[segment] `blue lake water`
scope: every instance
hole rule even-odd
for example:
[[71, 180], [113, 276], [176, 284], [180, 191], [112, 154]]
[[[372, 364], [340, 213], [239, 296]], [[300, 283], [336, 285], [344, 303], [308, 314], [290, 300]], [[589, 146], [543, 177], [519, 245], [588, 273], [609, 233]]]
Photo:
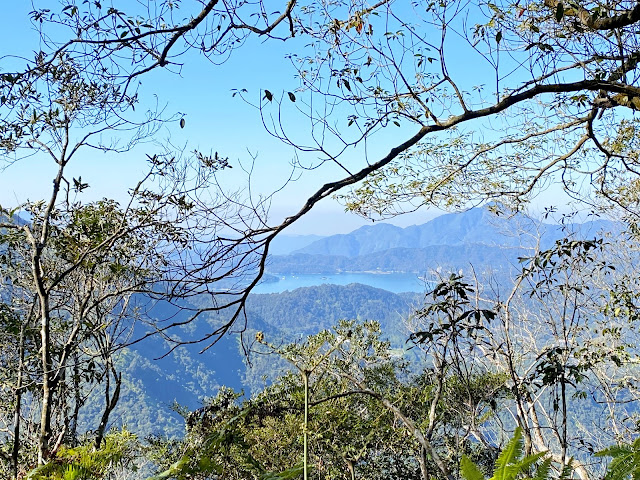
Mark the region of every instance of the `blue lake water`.
[[258, 285], [254, 288], [253, 293], [277, 293], [302, 287], [316, 286], [324, 284], [347, 285], [351, 283], [358, 283], [390, 291], [394, 293], [407, 292], [426, 292], [425, 282], [419, 279], [417, 275], [413, 274], [399, 273], [382, 274], [364, 273], [343, 273], [341, 274], [319, 275], [312, 274], [304, 275], [294, 275], [278, 276], [279, 280], [276, 282], [265, 282]]

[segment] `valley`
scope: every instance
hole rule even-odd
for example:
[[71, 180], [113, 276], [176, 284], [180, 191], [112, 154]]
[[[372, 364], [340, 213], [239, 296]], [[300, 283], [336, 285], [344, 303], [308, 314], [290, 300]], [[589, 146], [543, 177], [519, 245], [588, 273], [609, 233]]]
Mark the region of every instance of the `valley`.
[[[213, 397], [222, 385], [249, 395], [257, 392], [289, 367], [282, 359], [257, 357], [250, 352], [257, 331], [278, 343], [294, 342], [333, 326], [341, 319], [373, 320], [380, 323], [383, 334], [394, 346], [409, 355], [407, 341], [411, 332], [405, 319], [425, 303], [425, 294], [438, 279], [452, 271], [476, 276], [507, 288], [522, 268], [517, 258], [531, 254], [538, 240], [533, 237], [533, 233], [541, 235], [539, 248], [552, 246], [563, 230], [556, 225], [541, 224], [527, 218], [507, 219], [496, 217], [482, 209], [475, 209], [465, 213], [445, 215], [419, 227], [405, 229], [384, 225], [365, 226], [349, 235], [308, 239], [311, 243], [302, 246], [299, 238], [293, 243], [296, 248], [287, 255], [272, 256], [267, 267], [267, 281], [258, 285], [246, 304], [246, 331], [223, 337], [215, 346], [200, 354], [200, 345], [186, 345], [159, 359], [171, 346], [158, 337], [153, 337], [127, 350], [122, 364], [128, 381], [113, 424], [123, 423], [144, 435], [157, 434], [180, 435], [183, 428], [181, 419], [172, 406], [176, 404], [191, 410], [199, 407], [204, 399]], [[208, 314], [195, 323], [187, 325], [179, 335], [185, 339], [202, 337], [225, 319], [224, 315]], [[590, 236], [607, 227], [611, 231], [616, 228], [612, 222], [598, 221], [569, 227], [577, 235]], [[507, 229], [520, 232], [508, 237], [505, 245], [497, 243]], [[168, 313], [159, 309], [157, 315], [179, 320], [181, 312]], [[128, 412], [133, 404], [147, 406], [132, 416]], [[400, 247], [417, 241], [421, 248]], [[449, 243], [435, 246], [439, 238]], [[166, 421], [156, 421], [161, 411]], [[522, 231], [522, 224], [528, 224], [528, 230]]]

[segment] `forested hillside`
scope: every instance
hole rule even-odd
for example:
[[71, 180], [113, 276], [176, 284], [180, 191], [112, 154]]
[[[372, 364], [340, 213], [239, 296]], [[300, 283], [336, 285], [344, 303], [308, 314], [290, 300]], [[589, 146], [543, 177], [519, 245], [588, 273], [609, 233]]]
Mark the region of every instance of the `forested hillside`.
[[492, 213], [489, 205], [455, 214], [443, 215], [423, 225], [402, 228], [384, 224], [362, 227], [348, 234], [331, 236], [317, 241], [288, 255], [272, 255], [267, 265], [267, 272], [272, 275], [293, 274], [329, 274], [341, 272], [400, 272], [413, 273], [422, 276], [437, 268], [453, 270], [460, 269], [467, 271], [472, 267], [485, 274], [493, 272], [500, 276], [509, 276], [519, 269], [519, 258], [530, 256], [537, 250], [549, 249], [555, 241], [567, 236], [578, 239], [592, 238], [601, 234], [618, 232], [623, 229], [623, 224], [601, 219], [590, 219], [582, 223], [575, 223], [569, 220], [562, 224], [545, 223], [520, 213], [512, 216], [499, 216]]
[[[246, 357], [238, 335], [225, 338], [205, 353], [200, 354], [199, 346], [186, 346], [178, 348], [166, 356], [172, 345], [159, 337], [153, 337], [126, 349], [117, 356], [118, 368], [123, 374], [123, 383], [118, 405], [113, 412], [111, 423], [115, 426], [125, 426], [140, 436], [157, 435], [181, 436], [184, 431], [184, 420], [172, 407], [176, 403], [184, 408], [194, 410], [202, 406], [202, 402], [215, 396], [222, 385], [249, 394], [259, 392], [265, 383], [264, 376], [271, 382], [288, 369], [287, 363], [273, 355], [268, 357], [249, 355], [250, 365], [245, 362]], [[261, 331], [272, 341], [283, 344], [304, 339], [308, 335], [330, 328], [344, 318], [379, 322], [388, 338], [392, 339], [396, 347], [403, 348], [409, 335], [405, 320], [414, 306], [421, 303], [422, 294], [395, 294], [363, 285], [354, 284], [349, 286], [326, 285], [304, 288], [278, 294], [252, 295], [247, 304], [247, 317], [250, 327], [244, 338], [250, 344], [256, 332]], [[99, 412], [102, 402], [98, 394], [83, 412], [87, 422]], [[192, 326], [184, 332], [185, 337], [203, 335], [211, 329], [210, 324], [205, 321], [194, 332]], [[212, 325], [221, 321], [215, 315], [210, 318]], [[156, 316], [167, 312], [156, 307]]]
[[[33, 0], [4, 2], [0, 27], [0, 479], [22, 480], [638, 480], [640, 476], [640, 11], [638, 0], [449, 0], [445, 1], [353, 0]], [[398, 294], [361, 285], [321, 285], [323, 276], [357, 275], [393, 279], [421, 276], [426, 292]], [[428, 223], [402, 229], [384, 221], [409, 224], [401, 215], [432, 218], [435, 208], [448, 213]], [[302, 275], [315, 277], [312, 288], [297, 289], [284, 282]], [[284, 286], [292, 290], [263, 296], [255, 293]], [[331, 234], [364, 223], [368, 225], [343, 236]]]
[[396, 331], [412, 308], [421, 301], [422, 295], [413, 293], [397, 294], [359, 284], [343, 286], [325, 284], [314, 287], [307, 287], [276, 294], [253, 295], [247, 302], [247, 314], [254, 329], [284, 332], [291, 340], [312, 334], [336, 324], [339, 319], [375, 320], [379, 322], [386, 333]]
[[495, 269], [509, 271], [517, 264], [517, 258], [529, 254], [530, 250], [523, 248], [489, 246], [478, 244], [459, 246], [441, 245], [423, 248], [396, 248], [354, 257], [306, 254], [301, 253], [284, 256], [275, 256], [270, 259], [267, 270], [271, 275], [288, 274], [328, 274], [346, 272], [413, 273], [420, 276], [439, 267], [447, 269], [469, 269], [472, 264], [483, 270]]

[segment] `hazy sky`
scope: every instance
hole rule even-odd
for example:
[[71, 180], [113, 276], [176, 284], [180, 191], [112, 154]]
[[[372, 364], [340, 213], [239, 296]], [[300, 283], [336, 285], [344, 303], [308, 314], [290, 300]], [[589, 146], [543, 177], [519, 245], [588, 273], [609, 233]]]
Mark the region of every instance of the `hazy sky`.
[[[252, 38], [221, 65], [213, 65], [195, 51], [184, 56], [182, 69], [171, 72], [160, 68], [141, 77], [139, 88], [141, 104], [137, 109], [157, 105], [169, 116], [174, 114], [186, 120], [185, 128], [181, 130], [178, 120], [166, 124], [154, 138], [156, 143], [171, 144], [176, 150], [193, 151], [196, 147], [205, 153], [216, 152], [230, 159], [235, 168], [223, 174], [221, 181], [228, 190], [246, 189], [247, 171], [252, 170], [251, 192], [256, 197], [269, 194], [284, 185], [291, 174], [293, 161], [297, 160], [307, 165], [317, 164], [317, 154], [304, 155], [269, 135], [265, 129], [257, 109], [232, 95], [232, 89], [247, 88], [247, 100], [257, 105], [263, 96], [263, 90], [268, 89], [278, 98], [300, 85], [286, 54], [301, 49], [306, 40], [297, 38], [286, 42], [271, 40], [265, 42]], [[129, 153], [117, 154], [85, 150], [70, 167], [67, 177], [80, 177], [91, 186], [83, 195], [83, 200], [106, 197], [124, 200], [127, 189], [134, 185], [145, 171], [145, 156], [158, 151], [161, 147], [147, 142]], [[54, 167], [50, 159], [30, 157], [14, 163], [0, 172], [0, 205], [9, 208], [27, 200], [42, 199], [49, 194]], [[31, 57], [40, 48], [38, 35], [29, 19], [30, 2], [22, 1], [5, 6], [0, 33], [0, 69], [6, 71], [22, 63], [12, 55]], [[324, 183], [344, 177], [345, 173], [332, 163], [314, 170], [302, 172], [271, 200], [271, 224], [298, 210], [307, 198]], [[321, 234], [344, 233], [368, 222], [352, 214], [345, 214], [342, 206], [332, 199], [326, 199], [286, 232], [290, 234], [316, 233]], [[398, 143], [415, 133], [416, 126], [386, 128], [367, 146], [373, 161], [377, 160]], [[288, 104], [285, 96], [285, 122], [287, 133], [294, 138], [307, 139], [311, 127], [295, 110], [296, 105]], [[402, 226], [424, 223], [441, 212], [434, 210], [423, 210], [417, 213], [397, 217], [389, 222]], [[361, 149], [347, 152], [344, 159], [362, 166], [364, 153]], [[271, 103], [265, 110], [267, 123], [278, 116], [277, 105]], [[470, 68], [469, 61], [452, 62], [452, 69]]]
[[[266, 132], [258, 111], [238, 98], [232, 98], [232, 89], [248, 88], [247, 98], [257, 104], [262, 96], [261, 90], [268, 89], [277, 97], [298, 87], [294, 69], [284, 55], [301, 46], [289, 42], [251, 40], [221, 65], [214, 65], [195, 53], [184, 57], [184, 65], [179, 73], [157, 70], [141, 78], [140, 92], [142, 106], [156, 103], [168, 114], [180, 114], [186, 121], [185, 128], [181, 130], [177, 121], [166, 125], [156, 136], [157, 142], [169, 142], [179, 150], [192, 151], [195, 147], [206, 153], [216, 151], [230, 159], [236, 167], [223, 178], [230, 189], [241, 188], [247, 183], [243, 170], [253, 169], [252, 188], [254, 195], [268, 194], [285, 183], [290, 174], [292, 161], [296, 158], [307, 164], [317, 162], [316, 157], [299, 154]], [[148, 144], [124, 154], [103, 153], [87, 150], [70, 166], [68, 177], [82, 176], [82, 180], [90, 185], [83, 199], [109, 197], [123, 200], [127, 189], [139, 179], [145, 168], [144, 157], [160, 147]], [[55, 167], [49, 159], [31, 157], [19, 161], [5, 168], [0, 175], [0, 206], [11, 207], [25, 201], [43, 198], [48, 196]], [[19, 56], [31, 57], [40, 47], [38, 35], [29, 19], [30, 2], [24, 1], [5, 6], [0, 34], [1, 56], [0, 67], [4, 72], [21, 63]], [[320, 169], [302, 173], [297, 181], [291, 183], [272, 200], [271, 212], [274, 221], [297, 210], [308, 196], [324, 183], [342, 177], [345, 173], [332, 166], [326, 166]], [[332, 199], [326, 199], [286, 233], [311, 233], [322, 234], [346, 232], [368, 222], [352, 214], [345, 214], [342, 206]], [[400, 225], [423, 223], [439, 213], [432, 211], [400, 217], [391, 222]], [[293, 121], [288, 131], [291, 135], [302, 134], [308, 126]], [[382, 139], [379, 147], [386, 153], [397, 138], [393, 136], [386, 145]], [[269, 113], [277, 114], [274, 104]], [[411, 133], [406, 130], [399, 138]]]

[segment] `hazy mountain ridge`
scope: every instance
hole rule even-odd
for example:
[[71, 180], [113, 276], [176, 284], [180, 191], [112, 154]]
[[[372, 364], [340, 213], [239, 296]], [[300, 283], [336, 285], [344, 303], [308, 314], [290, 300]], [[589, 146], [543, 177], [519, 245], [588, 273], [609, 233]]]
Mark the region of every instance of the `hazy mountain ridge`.
[[620, 224], [607, 220], [598, 219], [582, 224], [575, 223], [562, 225], [546, 223], [521, 214], [510, 216], [497, 216], [485, 207], [472, 209], [462, 213], [445, 214], [424, 224], [403, 228], [384, 223], [362, 227], [350, 233], [325, 237], [287, 255], [271, 255], [267, 270], [271, 274], [326, 274], [342, 272], [401, 272], [423, 274], [432, 268], [465, 268], [471, 265], [480, 268], [504, 271], [517, 263], [517, 258], [532, 255], [537, 245], [542, 249], [550, 248], [556, 240], [570, 234], [583, 238], [592, 237], [601, 231], [615, 231], [621, 228]]
[[305, 254], [301, 253], [284, 256], [271, 257], [266, 270], [272, 275], [293, 274], [320, 274], [368, 272], [377, 273], [412, 273], [422, 275], [435, 268], [454, 269], [466, 269], [471, 265], [482, 268], [491, 266], [493, 270], [504, 270], [512, 267], [517, 257], [529, 254], [531, 250], [520, 248], [506, 248], [476, 244], [469, 244], [460, 246], [438, 245], [421, 248], [394, 248], [355, 257], [333, 255]]
[[397, 327], [397, 322], [410, 311], [411, 306], [421, 298], [421, 294], [398, 294], [361, 284], [351, 284], [344, 286], [325, 284], [313, 287], [306, 287], [275, 294], [260, 294], [250, 296], [247, 303], [247, 317], [250, 325], [254, 328], [275, 328], [287, 333], [292, 338], [302, 334], [307, 335], [328, 327], [343, 319], [377, 320], [385, 327]]
[[315, 242], [327, 237], [324, 236], [311, 234], [309, 235], [289, 235], [283, 234], [277, 236], [270, 245], [269, 250], [272, 255], [286, 255], [303, 248]]
[[[511, 216], [495, 215], [487, 207], [479, 207], [460, 213], [444, 214], [422, 225], [415, 225], [403, 228], [383, 223], [362, 227], [348, 234], [334, 235], [320, 239], [307, 246], [292, 252], [292, 254], [335, 255], [350, 257], [355, 257], [396, 248], [424, 248], [439, 245], [455, 246], [476, 244], [489, 246], [512, 247], [533, 247], [540, 237], [543, 248], [547, 248], [553, 241], [564, 236], [563, 226], [544, 222], [519, 214]], [[615, 222], [598, 219], [582, 224], [568, 224], [564, 226], [565, 231], [588, 230], [593, 234], [600, 229], [611, 230]]]

